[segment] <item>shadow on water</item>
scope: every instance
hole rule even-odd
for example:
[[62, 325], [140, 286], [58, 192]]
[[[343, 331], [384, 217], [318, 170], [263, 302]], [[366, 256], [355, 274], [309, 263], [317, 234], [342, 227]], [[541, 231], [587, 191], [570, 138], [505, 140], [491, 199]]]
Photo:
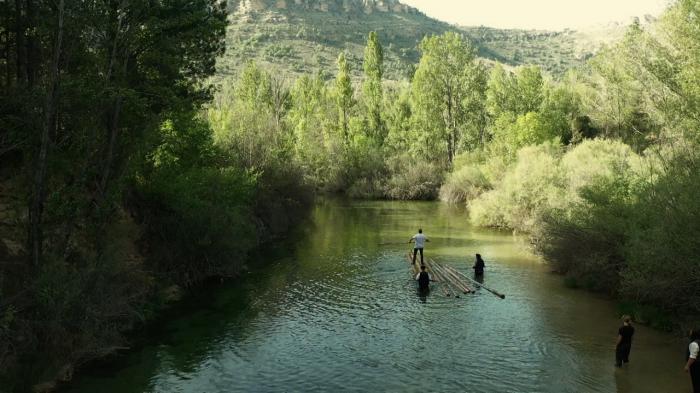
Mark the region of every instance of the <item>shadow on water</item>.
[[417, 289], [417, 293], [419, 298], [422, 303], [427, 303], [427, 299], [430, 294], [430, 288], [425, 288], [427, 289]]

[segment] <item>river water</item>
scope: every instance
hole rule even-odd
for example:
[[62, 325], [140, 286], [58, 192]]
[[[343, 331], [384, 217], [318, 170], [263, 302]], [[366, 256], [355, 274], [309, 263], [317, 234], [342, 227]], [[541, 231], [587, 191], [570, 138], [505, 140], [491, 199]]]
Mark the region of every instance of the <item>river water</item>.
[[[301, 227], [292, 245], [265, 250], [261, 268], [252, 269], [240, 282], [221, 285], [186, 300], [175, 315], [153, 328], [145, 344], [109, 364], [87, 370], [77, 378], [70, 392], [136, 393], [145, 392], [485, 392], [690, 392], [689, 377], [683, 371], [684, 341], [637, 325], [629, 365], [622, 369], [614, 369], [614, 345], [619, 321], [615, 303], [588, 292], [565, 288], [561, 277], [550, 273], [547, 265], [528, 252], [524, 240], [509, 234], [474, 228], [468, 224], [464, 210], [438, 203], [321, 201], [314, 210], [311, 222]], [[504, 301], [483, 290], [459, 298], [445, 297], [436, 287], [427, 298], [419, 298], [406, 261], [407, 241], [420, 226], [432, 241], [426, 245], [426, 255], [468, 274], [475, 252], [481, 253], [486, 262], [485, 284], [507, 295]]]

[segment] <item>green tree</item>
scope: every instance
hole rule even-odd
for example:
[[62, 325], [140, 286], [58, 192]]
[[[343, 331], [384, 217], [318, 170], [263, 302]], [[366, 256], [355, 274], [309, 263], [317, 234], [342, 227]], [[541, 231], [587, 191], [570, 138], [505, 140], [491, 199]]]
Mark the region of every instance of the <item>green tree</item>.
[[406, 83], [397, 88], [387, 91], [387, 98], [388, 106], [386, 111], [386, 115], [388, 132], [387, 139], [385, 143], [385, 149], [389, 155], [402, 154], [407, 152], [412, 143], [411, 122], [412, 114], [410, 85]]
[[333, 182], [339, 165], [342, 165], [343, 149], [343, 139], [336, 131], [336, 124], [335, 109], [329, 92], [320, 75], [313, 77], [305, 75], [297, 80], [291, 91], [292, 105], [288, 118], [294, 137], [294, 147], [295, 155], [298, 159], [313, 183], [321, 187]]
[[365, 113], [368, 123], [368, 134], [374, 141], [380, 145], [382, 144], [386, 135], [385, 125], [382, 117], [383, 103], [383, 90], [382, 81], [384, 69], [384, 58], [383, 49], [380, 43], [376, 32], [370, 32], [368, 38], [367, 45], [365, 49], [363, 66], [364, 74], [364, 79], [362, 88]]
[[349, 125], [349, 117], [354, 104], [352, 81], [350, 77], [350, 70], [344, 53], [340, 53], [338, 60], [338, 71], [335, 84], [335, 92], [338, 117], [338, 126], [342, 133], [344, 142], [348, 143], [349, 133], [348, 129]]
[[492, 119], [497, 119], [504, 113], [518, 113], [518, 107], [517, 83], [514, 77], [510, 72], [506, 71], [500, 63], [497, 63], [490, 73], [487, 85], [486, 102], [487, 111]]
[[[0, 2], [0, 54], [0, 160], [11, 165], [12, 194], [20, 200], [29, 202], [16, 227], [4, 234], [26, 244], [28, 265], [8, 272], [6, 265], [0, 266], [0, 276], [14, 276], [16, 283], [0, 280], [0, 296], [13, 306], [22, 304], [9, 335], [0, 334], [0, 377], [3, 388], [24, 391], [26, 386], [7, 386], [4, 376], [15, 371], [13, 357], [32, 367], [20, 373], [31, 383], [37, 370], [48, 376], [56, 363], [81, 362], [119, 343], [121, 331], [132, 328], [155, 282], [145, 261], [136, 262], [115, 252], [113, 228], [126, 222], [135, 225], [129, 214], [143, 207], [133, 202], [137, 198], [134, 183], [157, 148], [167, 120], [183, 117], [190, 119], [211, 96], [207, 80], [214, 72], [215, 58], [223, 52], [226, 21], [225, 6], [216, 0], [176, 0], [164, 2], [108, 1], [93, 2], [17, 0]], [[173, 145], [160, 151], [161, 162], [186, 161], [187, 152]]]
[[[470, 43], [457, 33], [447, 33], [441, 36], [426, 37], [421, 44], [422, 56], [413, 80], [412, 88], [414, 107], [414, 116], [416, 137], [414, 149], [424, 157], [433, 160], [438, 156], [443, 165], [450, 166], [458, 148], [468, 129], [467, 125], [471, 119], [483, 117], [481, 112], [470, 107], [481, 104], [483, 91], [480, 74], [481, 70], [474, 62], [474, 50]], [[479, 138], [471, 136], [474, 141]]]
[[237, 159], [239, 164], [245, 168], [262, 170], [281, 158], [291, 156], [293, 138], [282, 121], [286, 114], [290, 99], [289, 94], [281, 82], [251, 61], [246, 66], [235, 84], [225, 83], [208, 109], [207, 114], [212, 127], [217, 145], [227, 150], [230, 157]]
[[516, 113], [521, 114], [538, 111], [543, 100], [544, 96], [544, 80], [542, 76], [541, 69], [537, 66], [526, 66], [519, 68], [516, 72], [516, 79], [517, 91], [515, 96], [517, 100]]

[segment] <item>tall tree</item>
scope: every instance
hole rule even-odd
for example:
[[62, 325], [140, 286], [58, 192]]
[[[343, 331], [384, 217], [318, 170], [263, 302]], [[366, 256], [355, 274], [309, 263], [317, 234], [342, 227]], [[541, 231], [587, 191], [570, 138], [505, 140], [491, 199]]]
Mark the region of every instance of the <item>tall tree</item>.
[[429, 155], [439, 153], [443, 158], [443, 164], [450, 167], [457, 152], [458, 147], [467, 129], [467, 124], [472, 116], [481, 116], [469, 111], [472, 100], [482, 100], [481, 94], [472, 95], [472, 90], [479, 89], [478, 85], [482, 79], [474, 75], [480, 71], [474, 62], [475, 54], [472, 45], [460, 35], [450, 32], [440, 36], [426, 37], [421, 44], [422, 56], [414, 78], [412, 87], [418, 145], [414, 147], [428, 159], [435, 159]]
[[[114, 210], [124, 183], [118, 181], [125, 173], [128, 163], [135, 163], [149, 147], [167, 115], [182, 112], [191, 113], [209, 98], [209, 88], [201, 79], [213, 73], [216, 56], [223, 50], [223, 36], [225, 29], [225, 10], [218, 0], [178, 0], [162, 3], [152, 3], [123, 0], [85, 4], [65, 1], [46, 2], [14, 1], [20, 12], [22, 36], [18, 50], [22, 69], [10, 84], [21, 94], [20, 101], [7, 94], [0, 96], [3, 119], [24, 119], [2, 123], [12, 127], [10, 132], [19, 136], [11, 143], [24, 147], [23, 157], [33, 165], [28, 211], [28, 245], [34, 265], [41, 261], [42, 247], [61, 248], [58, 244], [68, 244], [74, 221], [96, 228], [90, 234], [96, 242]], [[48, 242], [44, 235], [49, 229], [64, 234], [64, 241]], [[61, 231], [46, 227], [48, 221], [61, 225]], [[51, 221], [42, 217], [51, 213]], [[58, 206], [42, 206], [49, 202]], [[43, 105], [34, 105], [41, 98]], [[48, 201], [46, 195], [56, 196]]]
[[368, 135], [376, 142], [381, 145], [386, 135], [385, 125], [382, 118], [383, 100], [383, 92], [382, 81], [384, 68], [383, 61], [383, 49], [380, 43], [376, 32], [369, 32], [367, 44], [365, 49], [363, 67], [364, 71], [363, 92], [363, 98], [368, 124]]
[[514, 113], [518, 112], [517, 83], [514, 76], [509, 72], [498, 62], [492, 69], [490, 73], [487, 88], [486, 106], [489, 114], [494, 121], [505, 113]]
[[319, 74], [313, 77], [305, 75], [297, 80], [291, 92], [292, 100], [292, 108], [289, 113], [288, 119], [292, 127], [295, 141], [295, 154], [307, 171], [309, 175], [317, 184], [322, 185], [327, 181], [331, 171], [329, 170], [333, 164], [334, 153], [342, 143], [331, 130], [335, 129], [332, 103], [329, 99], [329, 92]]
[[347, 143], [349, 136], [348, 132], [349, 122], [349, 118], [351, 110], [354, 105], [352, 82], [350, 76], [350, 70], [344, 53], [341, 52], [338, 58], [338, 72], [336, 78], [335, 87], [336, 103], [338, 115], [338, 124], [343, 136], [344, 142]]
[[248, 62], [235, 84], [228, 82], [223, 85], [207, 113], [212, 126], [217, 144], [229, 152], [229, 156], [247, 168], [263, 169], [291, 150], [291, 135], [287, 133], [287, 122], [284, 121], [291, 106], [291, 96], [282, 79], [274, 76], [254, 63]]
[[516, 108], [518, 114], [525, 114], [529, 112], [535, 112], [539, 110], [543, 97], [544, 80], [542, 75], [541, 70], [538, 66], [525, 66], [519, 68], [516, 73], [517, 95], [516, 95], [518, 104]]
[[[44, 108], [44, 117], [37, 157], [36, 158], [33, 183], [33, 189], [29, 211], [29, 234], [30, 254], [34, 267], [41, 263], [43, 240], [42, 222], [46, 190], [46, 174], [48, 162], [48, 153], [51, 136], [55, 133], [57, 124], [56, 114], [57, 100], [59, 95], [60, 73], [60, 64], [63, 52], [63, 45], [65, 14], [65, 0], [60, 0], [57, 10], [57, 18], [49, 73]], [[20, 74], [17, 79], [22, 79]]]

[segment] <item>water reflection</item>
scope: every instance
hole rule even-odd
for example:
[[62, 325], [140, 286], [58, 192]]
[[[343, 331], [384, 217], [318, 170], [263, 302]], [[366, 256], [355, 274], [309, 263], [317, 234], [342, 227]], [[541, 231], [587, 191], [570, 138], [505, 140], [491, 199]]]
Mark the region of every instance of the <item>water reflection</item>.
[[[675, 339], [638, 326], [631, 365], [617, 373], [613, 366], [614, 339], [618, 322], [613, 303], [588, 293], [564, 289], [560, 277], [549, 274], [547, 268], [525, 250], [522, 239], [493, 231], [478, 230], [469, 226], [462, 211], [437, 203], [373, 202], [353, 203], [325, 201], [315, 209], [313, 223], [304, 227], [300, 240], [292, 247], [266, 251], [267, 266], [248, 275], [240, 285], [219, 287], [192, 300], [155, 331], [146, 347], [125, 357], [120, 364], [79, 377], [73, 392], [249, 392], [315, 391], [570, 392], [675, 392], [687, 390], [687, 380], [674, 347], [683, 348]], [[457, 299], [434, 289], [431, 294], [419, 294], [405, 258], [410, 246], [405, 242], [419, 226], [431, 237], [425, 254], [472, 277], [473, 255], [479, 251], [488, 262], [485, 285], [507, 294], [504, 301], [483, 289]]]
[[430, 288], [425, 288], [427, 289], [418, 289], [417, 292], [419, 298], [422, 303], [427, 303], [427, 298], [430, 293]]

